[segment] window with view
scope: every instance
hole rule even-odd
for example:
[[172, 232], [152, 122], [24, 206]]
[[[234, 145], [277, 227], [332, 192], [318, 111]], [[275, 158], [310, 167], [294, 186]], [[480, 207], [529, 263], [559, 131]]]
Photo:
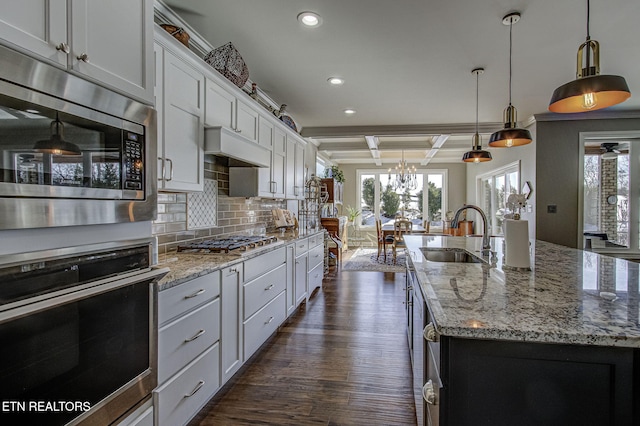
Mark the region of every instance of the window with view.
[[358, 208], [361, 212], [361, 227], [375, 227], [375, 218], [380, 218], [383, 225], [392, 221], [399, 215], [409, 218], [414, 224], [423, 225], [427, 219], [432, 231], [441, 231], [443, 213], [446, 209], [446, 170], [420, 171], [416, 172], [417, 184], [415, 189], [394, 189], [392, 183], [396, 178], [395, 174], [386, 172], [382, 170], [378, 171], [359, 170], [357, 174], [359, 185], [359, 203]]
[[487, 215], [488, 224], [490, 233], [494, 235], [503, 235], [503, 230], [502, 225], [506, 214], [510, 213], [507, 208], [507, 199], [510, 194], [520, 193], [520, 170], [519, 163], [516, 162], [477, 177], [478, 179], [479, 205]]

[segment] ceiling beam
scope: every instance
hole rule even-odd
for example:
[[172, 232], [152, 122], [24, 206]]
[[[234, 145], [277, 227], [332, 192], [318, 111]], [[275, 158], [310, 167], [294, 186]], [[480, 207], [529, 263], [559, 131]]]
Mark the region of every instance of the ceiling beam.
[[449, 134], [441, 134], [434, 138], [433, 139], [433, 143], [430, 150], [426, 153], [425, 158], [419, 163], [423, 166], [427, 165], [438, 151], [443, 145], [451, 135]]
[[377, 166], [381, 166], [382, 164], [380, 157], [380, 153], [378, 149], [379, 141], [378, 137], [376, 136], [364, 136], [372, 156], [374, 160], [374, 162]]
[[[338, 137], [371, 135], [384, 136], [412, 135], [469, 134], [475, 134], [475, 123], [452, 123], [450, 124], [434, 124], [400, 125], [364, 126], [346, 126], [324, 127], [304, 127], [300, 133], [303, 137]], [[499, 129], [504, 127], [504, 123], [500, 122], [494, 123], [479, 123], [478, 128], [480, 133], [492, 133]]]

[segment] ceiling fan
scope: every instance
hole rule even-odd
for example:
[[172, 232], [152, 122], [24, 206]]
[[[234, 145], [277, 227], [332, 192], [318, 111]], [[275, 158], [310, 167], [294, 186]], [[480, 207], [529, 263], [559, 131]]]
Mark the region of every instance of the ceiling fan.
[[616, 158], [620, 154], [628, 154], [628, 145], [625, 143], [613, 143], [603, 143], [600, 145], [601, 157], [603, 159], [612, 159]]

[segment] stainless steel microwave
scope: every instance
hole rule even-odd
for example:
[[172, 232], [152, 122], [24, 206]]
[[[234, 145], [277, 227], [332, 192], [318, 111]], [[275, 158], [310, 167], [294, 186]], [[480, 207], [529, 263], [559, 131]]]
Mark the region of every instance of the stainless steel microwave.
[[145, 221], [153, 220], [156, 213], [156, 118], [154, 109], [55, 67], [0, 46], [0, 229], [13, 229]]

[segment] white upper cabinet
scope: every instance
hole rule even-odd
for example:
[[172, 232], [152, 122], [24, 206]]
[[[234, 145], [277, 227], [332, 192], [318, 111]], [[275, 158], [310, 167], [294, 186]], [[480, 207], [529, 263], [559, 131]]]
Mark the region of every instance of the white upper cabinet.
[[77, 74], [131, 97], [149, 104], [153, 102], [153, 0], [114, 0], [104, 1], [76, 0], [69, 2], [62, 0], [0, 0], [0, 6], [3, 11], [0, 17], [0, 42], [28, 54], [67, 68]]
[[3, 11], [0, 15], [0, 38], [3, 44], [29, 54], [35, 55], [66, 67], [68, 59], [65, 50], [69, 50], [67, 34], [67, 0], [23, 0], [19, 2], [12, 0], [0, 0], [0, 7]]
[[299, 142], [293, 137], [288, 137], [286, 145], [286, 199], [303, 199], [304, 195], [304, 174], [305, 170], [304, 159], [304, 147], [303, 142]]
[[204, 75], [175, 53], [157, 44], [156, 49], [156, 62], [158, 66], [156, 73], [156, 96], [158, 115], [158, 154], [159, 158], [158, 189], [178, 191], [202, 191], [204, 182]]
[[258, 113], [254, 107], [246, 103], [208, 77], [207, 81], [206, 100], [206, 113], [205, 124], [211, 127], [222, 126], [230, 129], [241, 135], [251, 141], [258, 142]]

